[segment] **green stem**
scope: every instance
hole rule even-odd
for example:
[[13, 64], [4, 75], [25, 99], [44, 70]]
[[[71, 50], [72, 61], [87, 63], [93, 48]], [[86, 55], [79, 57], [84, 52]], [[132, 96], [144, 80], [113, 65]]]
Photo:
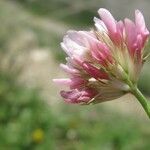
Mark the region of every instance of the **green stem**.
[[137, 87], [138, 86], [132, 86], [131, 91], [132, 93], [137, 99], [141, 104], [143, 107], [143, 108], [147, 114], [150, 119], [150, 105], [147, 100]]

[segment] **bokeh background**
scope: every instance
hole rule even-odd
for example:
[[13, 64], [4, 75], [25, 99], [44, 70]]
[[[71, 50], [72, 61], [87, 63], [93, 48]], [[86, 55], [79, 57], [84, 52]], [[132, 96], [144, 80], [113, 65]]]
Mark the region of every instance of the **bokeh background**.
[[[127, 95], [122, 98], [117, 100], [96, 105], [84, 106], [71, 105], [65, 104], [59, 95], [60, 88], [52, 83], [52, 78], [58, 78], [66, 75], [59, 69], [59, 63], [64, 61], [65, 55], [61, 49], [59, 44], [67, 30], [71, 29], [82, 30], [89, 30], [93, 25], [93, 17], [97, 15], [98, 8], [103, 7], [108, 8], [118, 20], [127, 16], [133, 18], [135, 9], [140, 9], [144, 14], [149, 30], [150, 28], [150, 0], [78, 0], [74, 1], [68, 0], [0, 0], [0, 150], [150, 150], [150, 122], [136, 99], [132, 95]], [[150, 97], [150, 64], [148, 61], [143, 69], [140, 79], [139, 86], [146, 96]]]

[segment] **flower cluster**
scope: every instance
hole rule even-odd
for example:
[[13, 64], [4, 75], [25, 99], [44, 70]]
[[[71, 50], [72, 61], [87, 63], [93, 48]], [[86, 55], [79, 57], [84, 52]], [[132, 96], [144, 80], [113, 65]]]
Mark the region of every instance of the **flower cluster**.
[[112, 100], [118, 98], [126, 93], [130, 91], [130, 83], [136, 84], [143, 64], [144, 58], [144, 48], [146, 43], [149, 36], [149, 32], [146, 28], [144, 18], [141, 12], [138, 10], [135, 11], [135, 22], [133, 22], [129, 19], [126, 18], [124, 21], [116, 21], [109, 11], [103, 8], [98, 10], [101, 19], [94, 17], [95, 29], [88, 31], [68, 31], [63, 40], [61, 46], [68, 56], [66, 59], [67, 63], [65, 64], [61, 64], [60, 66], [70, 77], [66, 79], [54, 79], [54, 81], [60, 85], [65, 85], [69, 87], [69, 90], [67, 91], [62, 90], [60, 93], [66, 102], [73, 103], [87, 104], [92, 103], [99, 103], [105, 101]]

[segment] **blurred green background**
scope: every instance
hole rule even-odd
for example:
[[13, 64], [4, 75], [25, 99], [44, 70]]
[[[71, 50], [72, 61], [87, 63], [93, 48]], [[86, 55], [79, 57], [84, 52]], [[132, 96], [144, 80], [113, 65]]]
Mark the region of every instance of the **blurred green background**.
[[[141, 10], [146, 17], [146, 22], [150, 27], [150, 19], [149, 10], [150, 2], [147, 0], [135, 0], [131, 1], [127, 0], [122, 1], [118, 0], [78, 0], [74, 1], [64, 0], [1, 0], [0, 3], [0, 150], [150, 150], [150, 123], [146, 115], [139, 104], [133, 96], [129, 95], [114, 101], [97, 105], [83, 106], [69, 105], [64, 103], [59, 96], [59, 88], [54, 85], [51, 80], [53, 78], [65, 76], [59, 68], [59, 63], [64, 61], [65, 54], [62, 51], [59, 44], [67, 30], [71, 29], [84, 30], [91, 28], [93, 24], [92, 18], [97, 15], [98, 8], [105, 7], [111, 11], [118, 20], [127, 16], [133, 17], [134, 10], [137, 8]], [[150, 79], [149, 62], [147, 62], [143, 69], [140, 80], [139, 86], [146, 96], [150, 96]]]

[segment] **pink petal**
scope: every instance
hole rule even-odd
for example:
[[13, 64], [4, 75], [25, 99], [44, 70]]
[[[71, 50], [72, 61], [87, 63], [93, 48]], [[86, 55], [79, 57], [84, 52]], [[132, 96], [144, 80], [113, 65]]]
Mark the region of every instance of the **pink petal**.
[[127, 38], [126, 36], [127, 40], [127, 44], [129, 51], [132, 56], [134, 56], [134, 53], [137, 46], [136, 43], [137, 38], [137, 34], [135, 25], [131, 20], [127, 19], [125, 19], [125, 26], [126, 34]]
[[71, 77], [71, 82], [70, 87], [71, 89], [80, 88], [81, 86], [85, 86], [87, 82], [87, 81], [80, 77], [73, 77], [72, 79]]
[[80, 91], [76, 89], [75, 90], [67, 91], [62, 91], [60, 92], [61, 96], [65, 99], [66, 102], [71, 103], [88, 103], [97, 93], [96, 91], [90, 88], [86, 89], [84, 89]]
[[[79, 45], [83, 47], [86, 47], [87, 45], [86, 37], [85, 39], [84, 36], [83, 37], [81, 33], [80, 35], [80, 31], [68, 31], [67, 33], [69, 38], [73, 41]], [[87, 31], [82, 31], [85, 32]]]
[[98, 42], [92, 45], [92, 49], [91, 52], [93, 57], [98, 61], [99, 61], [100, 64], [104, 66], [107, 66], [107, 62], [113, 63], [112, 62], [112, 58], [111, 53], [109, 49], [104, 43]]
[[144, 18], [142, 14], [139, 10], [136, 10], [135, 13], [135, 22], [137, 30], [137, 32], [141, 33], [141, 34], [146, 36], [149, 35], [149, 32], [146, 27]]
[[103, 72], [90, 64], [87, 62], [83, 62], [82, 64], [83, 70], [84, 68], [86, 72], [90, 75], [96, 79], [108, 79], [108, 75], [104, 72]]
[[120, 21], [118, 22], [117, 23], [117, 27], [118, 35], [117, 40], [118, 38], [119, 43], [122, 43], [124, 39], [124, 32], [125, 28], [123, 23], [124, 22]]
[[71, 82], [71, 79], [67, 78], [62, 78], [64, 79], [53, 79], [53, 83], [54, 82], [59, 85], [68, 86], [70, 86]]
[[104, 23], [109, 31], [109, 32], [114, 33], [118, 32], [117, 31], [116, 26], [116, 22], [114, 18], [109, 11], [103, 8], [100, 8], [98, 11], [99, 14]]
[[79, 101], [78, 100], [81, 95], [82, 94], [77, 91], [78, 90], [73, 90], [71, 91], [61, 91], [60, 94], [65, 100], [66, 102], [71, 103], [79, 103]]
[[70, 74], [73, 75], [78, 75], [80, 72], [76, 69], [73, 68], [67, 65], [61, 64], [60, 65], [60, 66], [65, 72]]
[[102, 33], [106, 32], [107, 34], [108, 31], [106, 25], [105, 26], [104, 22], [99, 19], [95, 17], [94, 18], [95, 25], [99, 32], [103, 32]]
[[137, 60], [137, 61], [139, 64], [142, 63], [142, 52], [141, 52], [143, 45], [143, 39], [141, 35], [139, 34], [137, 37], [137, 48], [135, 52], [134, 56]]
[[108, 47], [107, 48], [106, 44], [99, 41], [98, 41], [96, 37], [93, 36], [95, 35], [89, 34], [85, 33], [87, 32], [81, 32], [80, 30], [80, 33], [84, 35], [87, 40], [89, 44], [89, 48], [92, 54], [95, 53], [95, 55], [100, 63], [102, 63], [103, 66], [105, 62], [108, 61], [112, 62], [111, 56], [110, 55], [110, 51]]
[[59, 85], [68, 86], [72, 89], [79, 88], [87, 83], [88, 82], [80, 77], [75, 77], [73, 78], [67, 79], [69, 78], [65, 79], [53, 79], [53, 81]]
[[121, 39], [120, 31], [118, 29], [117, 22], [109, 11], [103, 8], [102, 8], [98, 10], [98, 12], [102, 20], [106, 26], [109, 32], [109, 35], [111, 39], [114, 43], [114, 44], [118, 45], [119, 43], [120, 45]]
[[144, 18], [142, 14], [139, 10], [136, 10], [135, 13], [135, 21], [137, 32], [141, 34], [143, 39], [142, 45], [143, 47], [149, 35], [149, 32], [147, 28], [146, 27]]
[[80, 32], [74, 31], [68, 31], [68, 33], [65, 37], [64, 35], [63, 42], [61, 44], [62, 49], [66, 52], [67, 55], [71, 57], [72, 55], [76, 55], [82, 57], [85, 55], [86, 55], [86, 54], [88, 50], [86, 46], [87, 45], [87, 41], [78, 33]]

